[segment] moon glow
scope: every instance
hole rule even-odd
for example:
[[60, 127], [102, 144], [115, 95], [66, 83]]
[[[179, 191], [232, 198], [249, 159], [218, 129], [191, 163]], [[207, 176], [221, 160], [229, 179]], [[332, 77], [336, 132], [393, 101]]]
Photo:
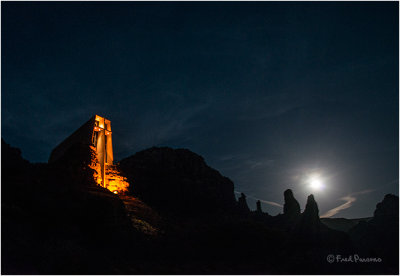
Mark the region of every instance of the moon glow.
[[323, 190], [325, 186], [324, 185], [323, 180], [318, 176], [311, 176], [309, 179], [308, 183], [310, 188], [315, 191], [319, 191]]

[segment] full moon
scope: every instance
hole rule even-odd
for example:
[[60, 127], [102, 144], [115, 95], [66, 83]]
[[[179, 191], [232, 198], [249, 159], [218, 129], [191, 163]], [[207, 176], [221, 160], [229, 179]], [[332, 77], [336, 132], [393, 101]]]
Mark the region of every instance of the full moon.
[[321, 178], [317, 176], [311, 176], [309, 180], [309, 186], [311, 189], [316, 191], [323, 190], [324, 186], [323, 182]]

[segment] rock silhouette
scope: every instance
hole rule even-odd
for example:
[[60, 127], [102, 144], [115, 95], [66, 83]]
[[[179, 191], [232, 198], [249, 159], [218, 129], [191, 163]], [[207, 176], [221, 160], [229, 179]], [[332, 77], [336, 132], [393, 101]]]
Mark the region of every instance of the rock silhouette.
[[154, 147], [149, 149], [139, 152], [132, 156], [124, 159], [120, 161], [120, 169], [128, 176], [128, 181], [132, 183], [131, 192], [149, 204], [153, 206], [161, 212], [171, 212], [182, 215], [191, 215], [194, 213], [201, 213], [206, 214], [211, 212], [232, 210], [236, 204], [233, 183], [229, 178], [223, 176], [217, 171], [211, 168], [207, 165], [202, 157], [186, 149], [174, 149], [166, 147], [159, 148]]
[[297, 219], [300, 215], [300, 206], [298, 202], [294, 197], [293, 193], [291, 189], [287, 189], [284, 193], [284, 208], [283, 213], [284, 211], [284, 215], [287, 219], [292, 220]]
[[247, 213], [251, 211], [250, 210], [247, 203], [246, 199], [246, 195], [243, 193], [241, 193], [241, 195], [238, 199], [238, 207], [239, 211], [243, 213]]
[[320, 223], [319, 216], [319, 211], [318, 206], [315, 200], [313, 195], [312, 194], [308, 196], [307, 201], [304, 212], [303, 211], [302, 217], [302, 221], [304, 221], [304, 223], [315, 225]]
[[394, 220], [394, 219], [399, 217], [399, 197], [392, 194], [386, 194], [382, 202], [378, 203], [374, 212], [374, 216], [372, 220], [371, 219], [371, 223], [379, 225], [384, 225], [386, 224], [390, 225], [399, 220]]
[[257, 200], [256, 205], [256, 212], [261, 213], [262, 213], [261, 203], [260, 200]]
[[7, 161], [2, 165], [5, 170], [6, 168], [9, 173], [9, 169], [18, 168], [23, 168], [27, 167], [29, 164], [28, 160], [23, 159], [22, 154], [20, 149], [11, 146], [5, 142], [2, 137], [1, 142], [1, 148], [2, 160]]
[[306, 239], [310, 239], [314, 241], [320, 239], [320, 234], [321, 228], [327, 229], [321, 222], [319, 216], [319, 211], [318, 206], [312, 194], [308, 196], [306, 205], [304, 211], [301, 215], [300, 221], [296, 227], [296, 231]]
[[366, 256], [379, 257], [383, 259], [386, 266], [391, 267], [390, 273], [395, 274], [399, 273], [396, 266], [398, 266], [399, 252], [399, 238], [398, 234], [399, 228], [399, 197], [392, 194], [386, 194], [382, 202], [378, 203], [374, 212], [374, 217], [370, 220], [366, 222], [362, 221], [357, 225], [350, 229], [349, 234], [352, 240], [356, 246], [358, 251]]

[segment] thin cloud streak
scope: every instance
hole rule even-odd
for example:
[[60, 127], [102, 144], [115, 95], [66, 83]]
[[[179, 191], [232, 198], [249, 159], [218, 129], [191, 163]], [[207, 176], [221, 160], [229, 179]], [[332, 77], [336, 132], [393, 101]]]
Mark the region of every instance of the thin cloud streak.
[[356, 201], [356, 198], [351, 196], [346, 196], [339, 199], [342, 200], [346, 201], [345, 203], [334, 208], [328, 211], [323, 215], [320, 217], [323, 218], [331, 217], [336, 214], [342, 210], [346, 209], [352, 206], [352, 203]]
[[339, 199], [340, 200], [346, 201], [346, 202], [328, 211], [320, 217], [322, 218], [326, 218], [331, 217], [339, 212], [343, 210], [351, 207], [352, 205], [357, 199], [355, 196], [356, 195], [365, 194], [374, 191], [373, 189], [368, 189], [370, 190], [366, 190], [350, 194]]
[[[272, 201], [269, 201], [258, 198], [251, 196], [246, 195], [246, 197], [252, 198], [253, 199], [258, 200], [263, 203], [273, 206], [283, 208], [283, 205], [280, 204]], [[237, 194], [241, 194], [241, 192], [235, 191], [233, 191]]]

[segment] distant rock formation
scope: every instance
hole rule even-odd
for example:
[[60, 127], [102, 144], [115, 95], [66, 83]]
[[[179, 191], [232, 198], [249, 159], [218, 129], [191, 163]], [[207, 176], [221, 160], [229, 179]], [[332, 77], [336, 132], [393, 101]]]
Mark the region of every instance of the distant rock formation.
[[328, 228], [321, 223], [319, 216], [319, 211], [318, 206], [315, 200], [313, 195], [309, 195], [307, 199], [306, 207], [299, 220], [295, 228], [296, 234], [303, 240], [307, 242], [319, 242], [321, 237], [321, 230], [327, 230]]
[[388, 274], [398, 274], [399, 246], [399, 197], [392, 194], [386, 194], [382, 202], [378, 203], [374, 212], [374, 217], [370, 220], [368, 222], [362, 221], [357, 225], [351, 229], [350, 228], [349, 234], [352, 240], [362, 254], [381, 258], [392, 267], [398, 268]]
[[246, 213], [250, 212], [250, 210], [247, 203], [246, 199], [246, 195], [243, 193], [241, 193], [241, 195], [238, 199], [238, 207], [240, 212], [242, 212]]
[[391, 194], [386, 194], [382, 202], [378, 203], [374, 212], [374, 216], [372, 220], [371, 219], [371, 223], [384, 225], [385, 224], [391, 225], [395, 222], [399, 223], [399, 197], [395, 195]]
[[274, 218], [266, 212], [263, 212], [260, 200], [257, 200], [256, 205], [256, 210], [254, 211], [250, 211], [250, 217], [251, 217], [255, 220], [266, 224], [267, 225], [272, 225], [270, 224], [274, 222], [270, 220]]
[[261, 203], [260, 200], [257, 200], [256, 205], [256, 212], [261, 213], [262, 213]]
[[313, 195], [312, 194], [308, 196], [306, 206], [304, 211], [302, 215], [302, 220], [306, 223], [313, 225], [320, 223], [319, 215], [319, 211], [318, 206], [315, 200]]
[[[32, 165], [27, 160], [23, 159], [20, 149], [11, 146], [1, 139], [1, 169], [2, 173], [1, 177], [2, 187], [2, 192], [5, 194], [11, 194], [13, 195], [21, 191], [33, 190], [35, 188], [31, 183], [33, 182]], [[2, 204], [9, 201], [12, 205], [13, 198], [10, 196], [4, 196], [2, 199]]]
[[298, 202], [295, 198], [291, 189], [284, 190], [284, 199], [283, 214], [278, 214], [277, 216], [271, 217], [270, 222], [276, 227], [290, 232], [296, 227], [300, 220], [301, 216], [300, 210], [300, 206]]
[[300, 206], [298, 202], [294, 197], [293, 193], [291, 189], [287, 189], [284, 193], [284, 216], [288, 219], [292, 220], [293, 219], [297, 219], [300, 215]]
[[189, 215], [193, 213], [207, 213], [214, 212], [218, 210], [232, 210], [236, 205], [233, 182], [228, 178], [221, 175], [217, 170], [213, 169], [207, 165], [202, 157], [186, 149], [174, 149], [166, 147], [154, 147], [139, 152], [134, 155], [120, 161], [120, 167], [127, 177], [129, 182], [132, 183], [131, 193], [150, 205], [162, 212], [172, 212], [182, 215]]

